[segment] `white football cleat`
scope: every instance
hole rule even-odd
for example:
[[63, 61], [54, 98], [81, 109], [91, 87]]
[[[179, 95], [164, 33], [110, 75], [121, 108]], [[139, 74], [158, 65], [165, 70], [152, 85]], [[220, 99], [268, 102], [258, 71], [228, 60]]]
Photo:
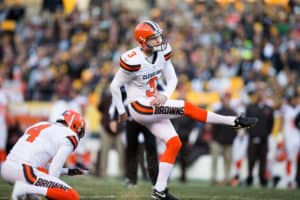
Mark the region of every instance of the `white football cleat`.
[[26, 185], [26, 184], [20, 181], [16, 181], [14, 185], [14, 187], [12, 193], [12, 200], [18, 200], [19, 197], [27, 193], [26, 192], [24, 185], [25, 187]]

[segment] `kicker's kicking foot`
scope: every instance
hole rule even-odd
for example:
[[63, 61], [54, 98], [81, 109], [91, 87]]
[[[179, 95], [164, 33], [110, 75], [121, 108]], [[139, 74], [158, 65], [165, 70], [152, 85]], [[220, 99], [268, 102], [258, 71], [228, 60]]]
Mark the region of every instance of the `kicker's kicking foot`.
[[258, 118], [254, 117], [247, 117], [243, 114], [242, 114], [235, 119], [235, 123], [234, 128], [240, 129], [241, 128], [248, 128], [252, 127], [256, 125], [258, 121]]
[[168, 192], [168, 189], [164, 189], [166, 190], [160, 192], [155, 189], [154, 188], [151, 195], [152, 199], [159, 200], [180, 200], [173, 195]]

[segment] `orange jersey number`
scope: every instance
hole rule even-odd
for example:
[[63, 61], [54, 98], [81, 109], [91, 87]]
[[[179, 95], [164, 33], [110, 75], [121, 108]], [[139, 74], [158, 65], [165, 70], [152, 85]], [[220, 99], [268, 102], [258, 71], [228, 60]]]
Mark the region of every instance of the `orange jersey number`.
[[158, 78], [159, 77], [155, 77], [151, 78], [148, 82], [148, 83], [151, 89], [147, 90], [146, 92], [146, 96], [149, 97], [154, 96], [156, 93], [156, 82]]
[[131, 57], [130, 58], [136, 55], [136, 53], [137, 52], [133, 51], [127, 55], [129, 56], [127, 57]]
[[42, 125], [36, 126], [31, 128], [28, 130], [27, 130], [26, 134], [30, 135], [29, 136], [26, 141], [31, 142], [29, 143], [35, 142], [33, 141], [37, 138], [35, 137], [38, 137], [42, 130], [50, 126], [50, 124], [44, 124]]

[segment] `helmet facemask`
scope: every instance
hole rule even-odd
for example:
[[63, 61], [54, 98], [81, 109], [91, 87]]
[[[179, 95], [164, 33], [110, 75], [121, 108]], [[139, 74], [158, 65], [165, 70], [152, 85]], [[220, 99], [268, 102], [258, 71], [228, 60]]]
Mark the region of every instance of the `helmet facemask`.
[[78, 128], [76, 132], [77, 132], [79, 138], [82, 139], [80, 138], [84, 137], [85, 133], [85, 128], [86, 127], [82, 126]]
[[148, 48], [155, 52], [158, 51], [162, 51], [166, 49], [167, 47], [167, 43], [163, 34], [162, 35], [162, 31], [158, 32], [151, 36], [146, 39], [145, 43], [147, 47]]

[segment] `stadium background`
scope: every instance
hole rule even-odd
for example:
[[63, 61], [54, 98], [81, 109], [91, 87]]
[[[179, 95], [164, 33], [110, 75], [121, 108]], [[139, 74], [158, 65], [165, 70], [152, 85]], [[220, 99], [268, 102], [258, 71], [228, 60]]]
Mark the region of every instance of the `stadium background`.
[[[270, 103], [275, 109], [284, 101], [286, 96], [294, 92], [300, 93], [299, 79], [300, 65], [300, 14], [299, 1], [275, 0], [256, 1], [252, 0], [237, 1], [231, 0], [206, 1], [196, 0], [175, 0], [169, 1], [157, 0], [145, 1], [131, 0], [127, 3], [117, 0], [110, 1], [94, 0], [54, 0], [8, 0], [0, 2], [1, 35], [0, 40], [0, 75], [4, 78], [2, 90], [7, 94], [9, 102], [8, 125], [19, 123], [21, 131], [36, 121], [48, 119], [54, 104], [60, 99], [76, 100], [78, 104], [83, 105], [91, 138], [101, 130], [100, 123], [101, 114], [97, 110], [101, 92], [107, 89], [107, 82], [118, 68], [119, 55], [125, 50], [136, 45], [132, 35], [135, 25], [142, 19], [149, 18], [159, 23], [163, 28], [174, 51], [172, 60], [179, 78], [179, 84], [173, 98], [185, 94], [186, 99], [196, 104], [212, 110], [224, 92], [230, 92], [237, 111], [242, 111], [251, 100], [251, 94], [255, 89], [255, 81], [262, 80], [267, 86], [266, 93]], [[209, 179], [209, 160], [193, 165], [189, 177]], [[117, 169], [113, 165], [116, 155], [112, 152], [110, 175], [118, 175]], [[273, 135], [278, 134], [278, 119], [273, 130]], [[98, 144], [91, 139], [91, 146], [96, 149]], [[176, 176], [176, 169], [172, 176]]]

